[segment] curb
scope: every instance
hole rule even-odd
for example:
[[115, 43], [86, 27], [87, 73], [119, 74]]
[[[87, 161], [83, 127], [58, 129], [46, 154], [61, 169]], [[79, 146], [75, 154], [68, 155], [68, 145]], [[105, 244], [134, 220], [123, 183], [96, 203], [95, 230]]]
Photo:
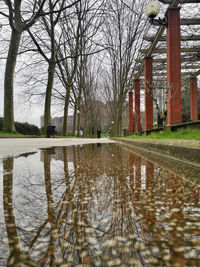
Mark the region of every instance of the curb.
[[130, 146], [130, 147], [145, 151], [145, 152], [152, 153], [161, 154], [176, 160], [180, 160], [193, 165], [200, 167], [200, 143], [199, 141], [179, 140], [164, 140], [146, 139], [142, 139], [132, 140], [128, 138], [123, 138], [117, 139], [119, 138], [112, 138], [116, 141], [122, 145]]

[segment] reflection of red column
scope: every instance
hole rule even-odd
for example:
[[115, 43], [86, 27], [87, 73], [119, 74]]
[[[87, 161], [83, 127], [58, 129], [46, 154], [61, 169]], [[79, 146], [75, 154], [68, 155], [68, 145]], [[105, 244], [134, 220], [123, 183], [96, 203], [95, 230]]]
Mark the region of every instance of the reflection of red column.
[[133, 93], [131, 90], [129, 93], [129, 133], [133, 133], [134, 132], [133, 127]]
[[152, 63], [153, 61], [151, 57], [146, 57], [144, 63], [144, 67], [145, 85], [145, 128], [146, 130], [151, 129], [153, 129], [153, 93], [152, 82], [153, 70]]
[[167, 97], [167, 122], [170, 126], [170, 124], [182, 123], [181, 100], [181, 56], [180, 33], [180, 9], [173, 9], [168, 9], [168, 16], [167, 39], [167, 87], [169, 90]]
[[172, 173], [168, 173], [168, 179], [167, 188], [173, 190], [174, 188], [174, 175]]
[[153, 188], [154, 184], [154, 164], [148, 161], [146, 161], [146, 189], [148, 190], [152, 188]]
[[140, 80], [135, 80], [134, 84], [135, 92], [135, 132], [139, 132], [140, 130]]
[[[156, 219], [155, 216], [155, 211], [154, 202], [155, 194], [153, 190], [154, 184], [154, 164], [148, 161], [147, 160], [145, 164], [146, 166], [146, 189], [148, 197], [149, 204], [151, 205], [151, 210], [147, 209], [146, 212], [146, 218], [149, 231], [151, 232], [153, 227], [155, 226]], [[157, 234], [156, 236], [156, 233], [153, 233], [153, 237], [156, 241], [159, 238]]]
[[129, 153], [129, 179], [131, 188], [133, 188], [134, 184], [134, 170], [133, 166], [134, 160], [134, 155], [131, 153]]
[[[169, 236], [169, 240], [170, 246], [169, 245], [171, 260], [172, 263], [180, 263], [180, 266], [185, 266], [186, 260], [184, 257], [184, 249], [185, 245], [184, 236], [184, 203], [184, 182], [181, 176], [176, 176], [172, 173], [168, 173], [168, 189], [171, 189], [171, 191], [167, 193], [169, 200], [171, 199], [171, 201], [169, 201], [169, 211], [171, 214], [169, 221], [176, 221], [176, 229], [180, 229], [180, 231], [171, 231]], [[179, 249], [182, 248], [182, 250]]]
[[197, 82], [197, 78], [194, 78], [190, 80], [190, 116], [191, 120], [198, 120], [198, 95]]
[[135, 185], [136, 189], [142, 190], [141, 189], [141, 158], [140, 156], [136, 156], [135, 165], [136, 169], [135, 174]]

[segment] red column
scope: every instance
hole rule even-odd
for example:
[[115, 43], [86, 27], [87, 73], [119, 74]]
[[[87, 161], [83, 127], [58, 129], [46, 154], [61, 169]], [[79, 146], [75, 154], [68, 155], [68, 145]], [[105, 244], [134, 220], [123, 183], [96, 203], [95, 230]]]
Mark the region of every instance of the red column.
[[180, 9], [168, 9], [168, 17], [167, 40], [167, 87], [168, 91], [167, 100], [167, 124], [172, 125], [170, 124], [182, 123], [181, 98], [181, 56], [180, 33]]
[[191, 120], [198, 120], [198, 95], [197, 82], [197, 78], [192, 78], [190, 81], [190, 114]]
[[153, 129], [153, 91], [152, 84], [153, 68], [152, 63], [153, 61], [151, 57], [146, 57], [144, 63], [144, 68], [145, 86], [145, 128], [146, 130], [151, 129]]
[[129, 132], [130, 134], [134, 132], [133, 127], [133, 93], [131, 90], [129, 93]]
[[135, 80], [134, 84], [135, 92], [135, 132], [139, 132], [140, 130], [140, 80]]

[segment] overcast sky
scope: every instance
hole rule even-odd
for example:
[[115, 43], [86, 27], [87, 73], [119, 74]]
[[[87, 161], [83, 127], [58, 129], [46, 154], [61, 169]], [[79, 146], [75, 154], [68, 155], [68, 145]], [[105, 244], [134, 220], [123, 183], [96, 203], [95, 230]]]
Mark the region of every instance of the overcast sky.
[[[15, 95], [14, 100], [15, 105], [14, 112], [14, 117], [15, 121], [23, 122], [27, 122], [36, 125], [40, 127], [40, 116], [42, 116], [44, 111], [44, 107], [41, 105], [31, 105], [33, 106], [22, 104], [24, 105], [19, 105], [19, 102], [17, 98], [17, 94], [20, 90], [20, 86], [16, 84], [16, 78], [15, 80], [14, 91]], [[0, 100], [1, 98], [0, 105], [0, 116], [3, 117], [3, 89], [4, 77], [5, 65], [5, 61], [0, 59]], [[186, 17], [190, 17], [192, 15], [195, 17], [199, 14], [199, 9], [194, 7], [196, 6], [193, 3], [192, 7], [194, 8], [190, 9], [189, 9], [189, 5], [185, 5], [186, 8], [182, 8], [181, 12], [185, 12], [185, 9], [187, 12], [188, 8], [190, 12]], [[164, 10], [166, 10], [166, 5], [161, 5], [161, 10], [160, 14], [161, 18], [163, 13], [164, 15]], [[60, 116], [57, 114], [52, 112], [52, 116]], [[157, 31], [157, 27], [153, 30]], [[194, 14], [192, 14], [191, 9], [192, 10]]]
[[[38, 125], [36, 126], [40, 127], [40, 116], [44, 115], [43, 114], [43, 107], [40, 105], [32, 105], [30, 108], [30, 105], [19, 105], [19, 101], [17, 101], [17, 94], [16, 96], [17, 90], [17, 86], [14, 86], [15, 98], [14, 97], [15, 106], [14, 117], [15, 121], [23, 122], [27, 122], [31, 124]], [[0, 61], [0, 100], [1, 98], [0, 105], [0, 117], [3, 117], [3, 113], [4, 91], [3, 87], [4, 81], [4, 67], [5, 69], [4, 63], [1, 59]]]
[[[33, 124], [39, 127], [40, 127], [40, 116], [42, 116], [43, 112], [43, 110], [41, 106], [36, 105], [31, 107], [31, 109], [27, 107], [25, 108], [24, 106], [22, 107], [16, 105], [15, 107], [15, 111], [14, 116], [15, 121], [23, 122], [27, 122], [31, 124]], [[0, 104], [0, 117], [3, 117], [3, 91], [1, 88], [0, 97], [2, 100]], [[2, 85], [1, 83], [1, 87], [2, 89]]]

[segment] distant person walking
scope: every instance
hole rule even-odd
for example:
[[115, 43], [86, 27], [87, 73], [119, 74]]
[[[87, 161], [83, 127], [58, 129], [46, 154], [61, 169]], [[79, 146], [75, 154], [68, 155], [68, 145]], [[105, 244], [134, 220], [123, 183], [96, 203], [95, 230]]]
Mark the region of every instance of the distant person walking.
[[97, 137], [100, 138], [101, 138], [101, 131], [98, 127], [97, 132]]

